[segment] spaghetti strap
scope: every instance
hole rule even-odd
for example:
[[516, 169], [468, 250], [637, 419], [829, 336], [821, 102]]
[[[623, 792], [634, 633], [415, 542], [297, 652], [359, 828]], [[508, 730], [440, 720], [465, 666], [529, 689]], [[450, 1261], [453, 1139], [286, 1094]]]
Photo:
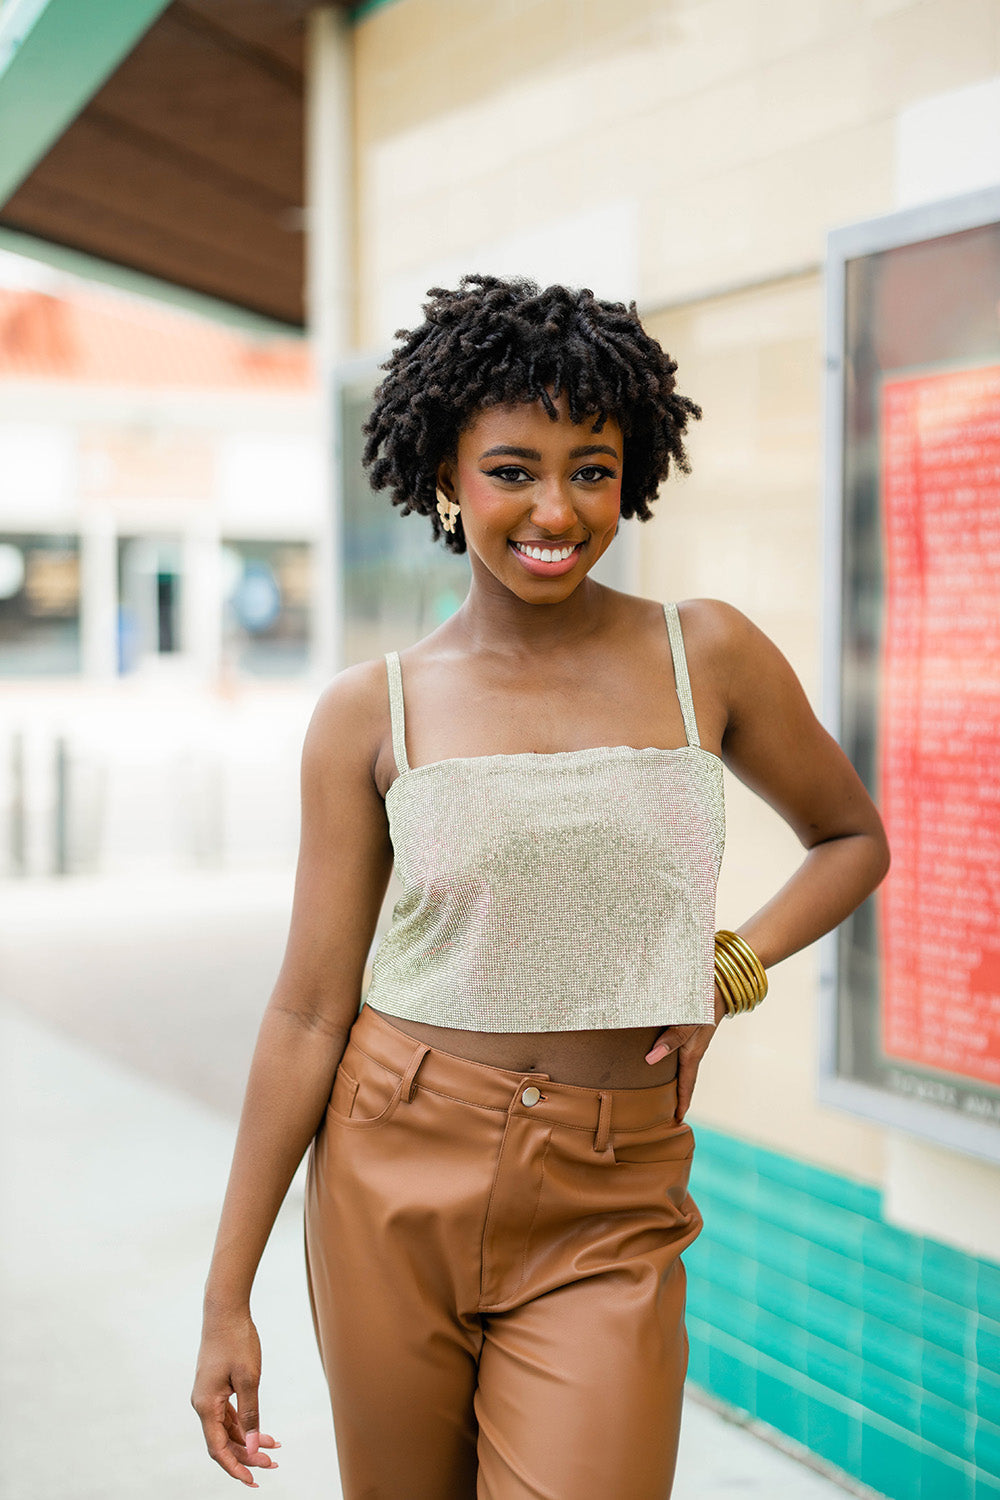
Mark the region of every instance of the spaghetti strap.
[[409, 771], [405, 745], [405, 717], [400, 663], [398, 653], [394, 651], [385, 654], [388, 683], [393, 750], [397, 771], [400, 775]]
[[676, 603], [665, 603], [664, 609], [672, 655], [677, 695], [681, 708], [688, 745], [701, 746], [695, 713], [679, 614]]

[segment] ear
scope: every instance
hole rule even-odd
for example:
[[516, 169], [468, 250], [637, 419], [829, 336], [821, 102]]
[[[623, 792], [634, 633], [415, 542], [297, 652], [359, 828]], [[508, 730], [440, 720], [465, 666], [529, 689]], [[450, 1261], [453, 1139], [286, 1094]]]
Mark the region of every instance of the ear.
[[439, 464], [436, 475], [436, 485], [442, 492], [448, 500], [457, 503], [458, 499], [454, 470], [455, 466], [451, 459], [445, 459]]

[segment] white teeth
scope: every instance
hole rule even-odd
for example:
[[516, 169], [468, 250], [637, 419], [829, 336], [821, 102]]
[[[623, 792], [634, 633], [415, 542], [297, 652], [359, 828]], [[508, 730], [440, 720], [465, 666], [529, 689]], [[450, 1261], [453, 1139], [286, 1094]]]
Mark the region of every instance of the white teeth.
[[574, 545], [558, 549], [543, 548], [514, 543], [515, 547], [525, 555], [546, 562], [567, 560], [575, 550]]

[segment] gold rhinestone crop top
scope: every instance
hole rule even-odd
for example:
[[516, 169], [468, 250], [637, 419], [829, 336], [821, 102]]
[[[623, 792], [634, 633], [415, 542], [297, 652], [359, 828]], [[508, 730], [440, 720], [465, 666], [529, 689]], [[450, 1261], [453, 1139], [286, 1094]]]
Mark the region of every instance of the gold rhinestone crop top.
[[407, 763], [402, 685], [398, 653], [386, 655], [396, 776], [385, 797], [396, 871], [403, 885], [390, 927], [377, 947], [367, 1001], [392, 1016], [472, 1031], [518, 1033], [714, 1022], [715, 896], [724, 840], [722, 760], [700, 747], [678, 611], [670, 603], [664, 607], [687, 743], [675, 749], [614, 746], [561, 752], [501, 754], [442, 760], [411, 769]]

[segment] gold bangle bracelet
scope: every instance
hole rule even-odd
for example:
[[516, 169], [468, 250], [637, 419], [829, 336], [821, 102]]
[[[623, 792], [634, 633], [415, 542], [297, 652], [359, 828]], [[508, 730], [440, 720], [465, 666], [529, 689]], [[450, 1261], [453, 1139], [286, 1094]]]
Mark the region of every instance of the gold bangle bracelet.
[[767, 985], [766, 973], [756, 953], [740, 934], [720, 928], [715, 935], [716, 945], [724, 948], [735, 957], [740, 959], [745, 967], [754, 974], [756, 983], [763, 987]]
[[715, 972], [730, 1013], [738, 1013], [755, 1008], [766, 995], [768, 986], [766, 973], [758, 957], [742, 937], [728, 930], [719, 930], [715, 935]]
[[715, 982], [722, 995], [727, 1014], [731, 1016], [740, 1013], [743, 1005], [735, 1000], [727, 982], [716, 964], [715, 973]]
[[731, 953], [721, 947], [716, 952], [716, 962], [724, 967], [731, 977], [733, 982], [738, 985], [743, 998], [742, 1009], [746, 1011], [753, 1009], [759, 1001], [759, 993], [756, 985], [745, 974]]
[[727, 965], [729, 971], [741, 981], [741, 988], [745, 989], [748, 999], [756, 998], [759, 987], [755, 976], [750, 973], [738, 954], [722, 941], [716, 939], [715, 946], [715, 955]]
[[721, 936], [727, 949], [733, 956], [742, 960], [752, 974], [761, 1000], [767, 995], [768, 983], [766, 972], [756, 953], [740, 934], [723, 930], [716, 936]]
[[728, 997], [734, 1014], [738, 1014], [747, 1009], [747, 993], [742, 982], [735, 973], [724, 955], [717, 952], [715, 956], [715, 972], [721, 987]]
[[756, 1005], [762, 997], [759, 975], [748, 963], [741, 953], [735, 947], [728, 945], [720, 945], [728, 960], [741, 974], [746, 984], [751, 1001], [751, 1006]]
[[751, 1008], [755, 1002], [756, 993], [725, 949], [720, 944], [715, 951], [715, 972], [725, 980], [724, 989], [728, 991], [735, 1005], [736, 1012], [740, 1013]]
[[715, 955], [715, 969], [717, 974], [731, 998], [737, 1010], [743, 1010], [749, 998], [742, 978], [735, 969], [723, 951], [717, 949]]

